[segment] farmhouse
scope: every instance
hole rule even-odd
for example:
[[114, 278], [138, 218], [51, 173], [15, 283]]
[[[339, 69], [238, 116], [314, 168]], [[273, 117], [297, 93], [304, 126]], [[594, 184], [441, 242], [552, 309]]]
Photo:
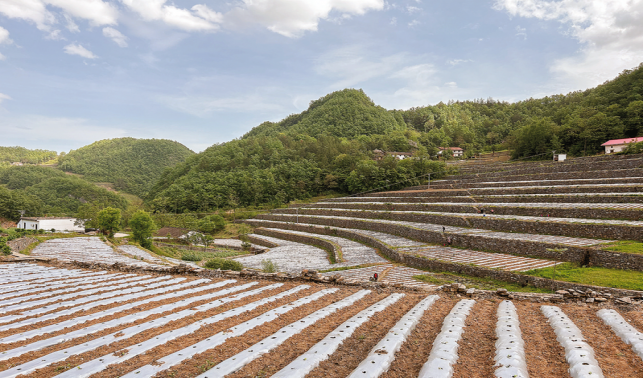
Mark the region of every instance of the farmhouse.
[[628, 138], [622, 139], [610, 140], [601, 145], [605, 147], [605, 154], [615, 153], [620, 152], [626, 149], [629, 144], [643, 142], [643, 137], [639, 137], [637, 138]]
[[439, 150], [438, 155], [442, 155], [442, 152], [446, 150], [451, 150], [453, 154], [453, 157], [462, 157], [463, 155], [463, 149], [459, 147], [438, 147], [440, 151]]
[[57, 231], [76, 231], [83, 232], [85, 231], [84, 226], [75, 224], [77, 218], [57, 217], [22, 217], [18, 223], [17, 228], [32, 230], [51, 230], [53, 229]]

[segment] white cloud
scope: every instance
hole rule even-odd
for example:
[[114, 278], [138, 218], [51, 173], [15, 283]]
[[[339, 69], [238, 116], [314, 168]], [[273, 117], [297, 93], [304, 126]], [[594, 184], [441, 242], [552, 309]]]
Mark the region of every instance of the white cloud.
[[125, 36], [117, 30], [113, 28], [109, 27], [105, 27], [104, 29], [103, 27], [103, 35], [108, 38], [112, 39], [118, 46], [123, 47], [127, 47], [128, 45], [126, 41], [127, 41], [127, 37]]
[[64, 47], [65, 54], [66, 53], [72, 55], [78, 55], [85, 58], [90, 59], [96, 59], [97, 57], [96, 55], [79, 44], [71, 44]]
[[521, 37], [524, 39], [528, 39], [527, 38], [526, 28], [523, 28], [519, 26], [516, 26], [516, 36]]
[[12, 43], [12, 41], [9, 37], [10, 34], [8, 30], [7, 30], [2, 27], [0, 27], [0, 44], [8, 44]]
[[79, 32], [80, 30], [78, 26], [74, 21], [72, 17], [67, 14], [64, 15], [64, 16], [67, 23], [66, 27], [70, 32], [75, 33]]
[[418, 12], [422, 11], [422, 9], [418, 7], [412, 6], [407, 6], [406, 9], [409, 14], [417, 13]]
[[228, 97], [194, 96], [189, 95], [177, 96], [163, 96], [158, 98], [158, 101], [164, 104], [171, 109], [199, 117], [205, 117], [215, 112], [222, 111], [241, 112], [245, 112], [250, 108], [257, 112], [276, 111], [282, 112], [285, 110], [283, 105], [276, 103], [274, 98], [257, 94], [248, 94], [235, 97]]
[[121, 0], [126, 6], [138, 14], [146, 21], [161, 21], [173, 27], [187, 31], [212, 31], [217, 30], [220, 26], [210, 21], [217, 19], [215, 12], [211, 10], [205, 5], [198, 5], [192, 8], [192, 13], [190, 10], [179, 8], [173, 5], [166, 5], [166, 0]]
[[7, 59], [6, 58], [3, 54], [0, 54], [0, 61], [3, 60]]
[[11, 97], [2, 93], [0, 93], [0, 103], [1, 103], [5, 100], [11, 100]]
[[420, 24], [421, 23], [417, 20], [412, 20], [412, 21], [408, 23], [409, 28], [410, 27], [414, 27]]
[[36, 115], [29, 115], [18, 117], [1, 117], [3, 135], [8, 139], [22, 142], [27, 141], [45, 141], [53, 145], [57, 141], [64, 141], [65, 144], [69, 142], [80, 142], [87, 144], [101, 139], [123, 137], [128, 135], [128, 131], [118, 128], [97, 126], [91, 124], [88, 120], [79, 118], [55, 117], [51, 117]]
[[643, 59], [643, 0], [563, 0], [554, 2], [542, 0], [496, 0], [495, 9], [506, 11], [513, 16], [546, 20], [556, 20], [569, 27], [567, 33], [578, 40], [583, 45], [578, 54], [553, 62], [550, 68], [558, 76], [557, 80], [562, 80], [567, 89], [575, 89], [591, 87], [612, 78], [625, 69], [636, 67]]
[[316, 64], [315, 69], [317, 73], [338, 80], [331, 85], [331, 89], [340, 89], [348, 87], [353, 87], [359, 84], [374, 78], [386, 76], [394, 71], [403, 64], [407, 57], [404, 53], [373, 59], [369, 58], [367, 50], [358, 46], [348, 46], [343, 48], [332, 51], [324, 55]]
[[208, 21], [215, 23], [221, 23], [223, 20], [223, 15], [210, 9], [204, 4], [198, 4], [191, 8], [195, 13], [198, 16]]
[[473, 60], [467, 59], [454, 59], [447, 61], [448, 64], [453, 66], [466, 63], [473, 62]]
[[350, 15], [362, 15], [371, 10], [382, 10], [384, 6], [384, 0], [317, 0], [313, 1], [305, 0], [243, 0], [243, 5], [233, 9], [225, 15], [225, 22], [229, 27], [238, 28], [256, 24], [261, 25], [274, 32], [291, 38], [298, 37], [309, 31], [317, 31], [320, 20], [327, 20], [332, 11]]
[[[68, 16], [84, 19], [95, 25], [107, 25], [116, 24], [118, 16], [118, 12], [115, 6], [101, 0], [0, 0], [0, 13], [10, 18], [16, 18], [26, 20], [34, 23], [40, 30], [47, 31], [51, 31], [53, 25], [57, 23], [56, 15], [47, 8], [48, 5], [62, 9]], [[73, 31], [73, 22], [69, 25]]]

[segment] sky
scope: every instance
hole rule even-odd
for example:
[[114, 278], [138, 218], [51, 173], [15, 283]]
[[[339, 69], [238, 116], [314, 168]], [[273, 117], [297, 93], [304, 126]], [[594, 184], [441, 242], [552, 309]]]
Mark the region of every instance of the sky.
[[172, 139], [196, 151], [239, 137], [264, 121], [277, 121], [306, 109], [311, 101], [343, 88], [361, 88], [377, 104], [391, 110], [430, 105], [443, 101], [489, 98], [512, 102], [591, 88], [643, 63], [643, 0], [174, 0], [0, 0], [0, 146], [18, 146], [68, 152], [101, 139], [124, 137]]

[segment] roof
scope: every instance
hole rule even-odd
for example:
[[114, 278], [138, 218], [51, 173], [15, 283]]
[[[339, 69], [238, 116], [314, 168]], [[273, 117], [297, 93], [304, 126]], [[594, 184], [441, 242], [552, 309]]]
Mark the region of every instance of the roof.
[[395, 155], [413, 155], [413, 153], [407, 152], [388, 152], [388, 154]]
[[447, 150], [458, 151], [462, 151], [463, 149], [459, 147], [437, 147], [441, 150], [445, 150], [449, 149]]
[[62, 220], [67, 219], [74, 220], [77, 218], [71, 217], [21, 217], [21, 220], [35, 221], [48, 220]]
[[622, 139], [610, 140], [601, 145], [601, 146], [620, 145], [624, 144], [633, 143], [643, 142], [643, 137], [638, 137], [636, 138], [628, 138]]

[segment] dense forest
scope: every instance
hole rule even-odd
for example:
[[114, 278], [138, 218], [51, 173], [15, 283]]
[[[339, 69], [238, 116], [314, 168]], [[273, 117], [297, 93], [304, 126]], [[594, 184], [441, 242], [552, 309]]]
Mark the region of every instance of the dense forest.
[[122, 138], [99, 141], [71, 152], [59, 158], [59, 167], [62, 171], [83, 175], [86, 180], [93, 182], [104, 182], [113, 184], [114, 189], [143, 197], [160, 177], [165, 168], [174, 166], [195, 153], [178, 142], [167, 140]]
[[[291, 115], [279, 122], [264, 122], [239, 139], [212, 147], [165, 172], [146, 198], [149, 206], [157, 211], [178, 212], [205, 211], [222, 207], [248, 206], [268, 203], [281, 204], [289, 201], [332, 192], [351, 194], [383, 187], [395, 188], [419, 183], [432, 171], [437, 178], [447, 170], [443, 164], [434, 160], [439, 147], [462, 147], [467, 158], [485, 151], [511, 149], [513, 158], [548, 158], [552, 150], [578, 156], [595, 154], [601, 151], [601, 144], [610, 139], [643, 135], [643, 65], [593, 89], [514, 103], [496, 101], [492, 99], [458, 102], [390, 111], [378, 106], [361, 90], [348, 89], [332, 93], [312, 102], [305, 112]], [[414, 159], [397, 160], [389, 156], [379, 159], [376, 150], [414, 152]]]
[[68, 175], [58, 170], [46, 167], [34, 166], [15, 166], [0, 170], [0, 217], [15, 220], [19, 219], [19, 210], [25, 210], [26, 216], [51, 215], [74, 215], [84, 203], [99, 203], [101, 207], [110, 206], [125, 209], [128, 204], [126, 199], [114, 193], [86, 181], [81, 178]]
[[35, 150], [30, 150], [23, 147], [0, 147], [0, 166], [6, 166], [12, 163], [17, 163], [38, 164], [47, 162], [54, 159], [58, 156], [57, 152], [37, 149]]
[[[93, 213], [106, 206], [127, 209], [127, 203], [122, 197], [90, 183], [109, 182], [116, 190], [140, 195], [149, 211], [174, 213], [201, 212], [244, 206], [277, 205], [322, 194], [350, 194], [383, 188], [394, 189], [426, 182], [428, 172], [434, 179], [447, 173], [447, 165], [435, 158], [439, 147], [462, 147], [467, 159], [481, 152], [511, 149], [513, 159], [548, 159], [552, 150], [578, 156], [600, 153], [602, 143], [610, 139], [643, 136], [643, 64], [593, 89], [511, 103], [487, 99], [442, 103], [403, 110], [387, 110], [377, 105], [361, 90], [347, 89], [329, 94], [312, 102], [307, 110], [287, 117], [279, 122], [265, 122], [238, 139], [213, 146], [196, 155], [177, 142], [126, 138], [100, 141], [58, 157], [59, 169], [30, 166], [6, 168], [6, 162], [20, 161], [34, 163], [56, 158], [55, 152], [9, 148], [0, 149], [0, 207], [7, 217], [15, 219], [15, 209], [27, 209], [29, 213], [74, 212]], [[413, 152], [414, 159], [398, 160], [381, 152]], [[82, 175], [74, 178], [61, 171]]]

